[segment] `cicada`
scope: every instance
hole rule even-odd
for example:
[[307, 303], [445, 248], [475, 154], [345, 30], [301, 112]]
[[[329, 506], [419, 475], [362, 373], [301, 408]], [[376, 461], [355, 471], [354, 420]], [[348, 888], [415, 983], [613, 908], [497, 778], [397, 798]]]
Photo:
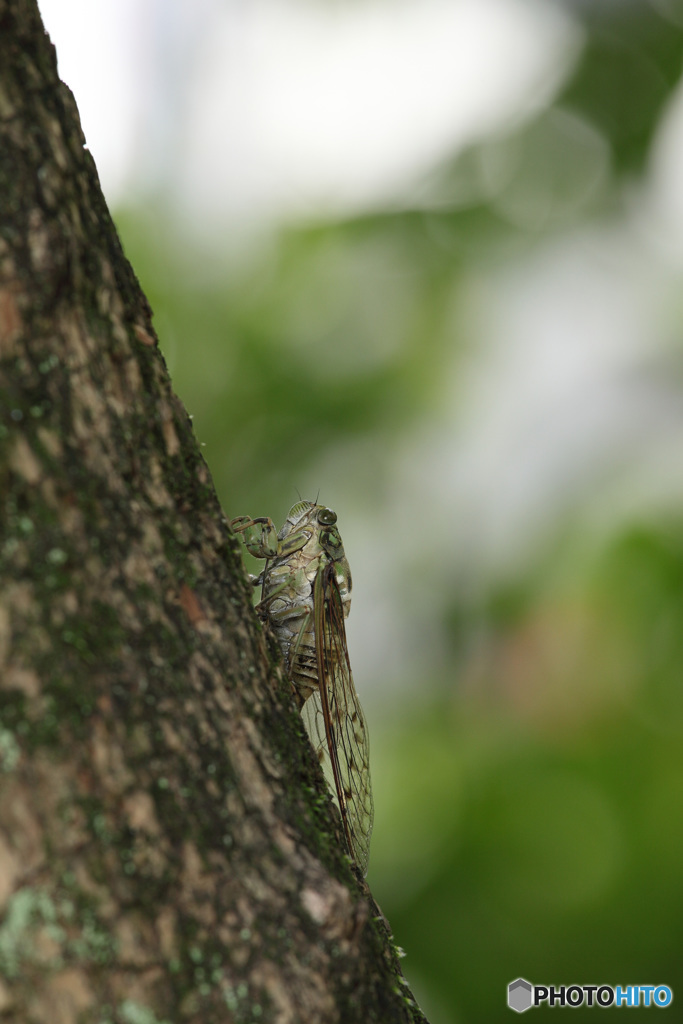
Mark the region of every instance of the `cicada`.
[[338, 805], [349, 853], [365, 875], [374, 813], [369, 768], [369, 741], [365, 718], [354, 686], [346, 640], [345, 621], [350, 609], [352, 581], [334, 510], [303, 500], [292, 507], [279, 534], [270, 518], [239, 517], [231, 522], [234, 529], [242, 534], [248, 551], [258, 558], [266, 558], [265, 568], [252, 582], [262, 587], [258, 609], [270, 625], [278, 641], [293, 690], [309, 738], [321, 763], [329, 786]]

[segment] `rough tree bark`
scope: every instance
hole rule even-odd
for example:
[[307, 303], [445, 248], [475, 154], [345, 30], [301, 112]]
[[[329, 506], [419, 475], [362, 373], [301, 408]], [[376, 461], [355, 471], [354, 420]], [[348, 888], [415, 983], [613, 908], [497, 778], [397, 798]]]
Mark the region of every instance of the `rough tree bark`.
[[402, 1022], [424, 1020], [405, 986], [389, 933], [366, 887], [348, 865], [324, 784], [273, 651], [254, 614], [237, 542], [227, 527], [185, 412], [171, 388], [144, 296], [122, 252], [82, 136], [73, 97], [57, 77], [55, 56], [33, 0], [0, 0], [0, 1019], [18, 1024], [154, 1024], [158, 1022]]

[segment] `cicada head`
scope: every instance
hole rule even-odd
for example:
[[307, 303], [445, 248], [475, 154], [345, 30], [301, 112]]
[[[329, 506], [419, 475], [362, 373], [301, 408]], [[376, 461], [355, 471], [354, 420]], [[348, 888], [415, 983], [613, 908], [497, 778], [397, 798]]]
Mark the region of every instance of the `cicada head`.
[[278, 535], [281, 546], [285, 548], [292, 545], [294, 537], [304, 536], [308, 539], [292, 551], [303, 549], [310, 559], [316, 558], [322, 551], [337, 566], [340, 585], [345, 593], [350, 591], [350, 573], [346, 560], [341, 536], [336, 525], [337, 515], [331, 508], [315, 503], [302, 500], [291, 508], [284, 524]]
[[317, 507], [314, 503], [302, 500], [294, 505], [290, 510], [284, 523], [279, 533], [280, 540], [287, 536], [293, 531], [306, 526], [315, 521], [315, 515], [310, 514]]

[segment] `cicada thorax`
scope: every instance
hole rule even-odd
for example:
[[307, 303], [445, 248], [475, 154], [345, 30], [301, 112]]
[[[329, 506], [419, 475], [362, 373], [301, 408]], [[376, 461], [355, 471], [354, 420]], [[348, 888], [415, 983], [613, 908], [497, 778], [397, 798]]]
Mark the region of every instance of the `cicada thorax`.
[[300, 709], [313, 692], [319, 688], [314, 609], [314, 591], [316, 579], [321, 572], [334, 571], [346, 618], [350, 608], [352, 581], [341, 538], [334, 522], [327, 523], [319, 521], [328, 510], [307, 502], [303, 502], [293, 508], [278, 536], [281, 542], [296, 534], [305, 537], [305, 543], [299, 549], [288, 555], [270, 560], [264, 572], [261, 604], [267, 609], [268, 617], [282, 652], [288, 674], [294, 688], [296, 701]]

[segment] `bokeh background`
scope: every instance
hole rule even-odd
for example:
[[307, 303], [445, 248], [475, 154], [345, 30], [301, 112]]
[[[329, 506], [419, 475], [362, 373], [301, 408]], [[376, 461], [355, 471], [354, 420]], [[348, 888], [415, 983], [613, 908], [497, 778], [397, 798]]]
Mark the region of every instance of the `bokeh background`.
[[280, 523], [298, 496], [317, 498], [336, 509], [355, 581], [348, 640], [355, 678], [369, 719], [376, 812], [369, 881], [405, 952], [404, 970], [432, 1024], [507, 1020], [506, 984], [520, 975], [535, 983], [670, 984], [674, 1020], [683, 991], [683, 5], [674, 0], [43, 0], [39, 2], [129, 257], [149, 298], [174, 385], [192, 415], [227, 516], [269, 514]]

